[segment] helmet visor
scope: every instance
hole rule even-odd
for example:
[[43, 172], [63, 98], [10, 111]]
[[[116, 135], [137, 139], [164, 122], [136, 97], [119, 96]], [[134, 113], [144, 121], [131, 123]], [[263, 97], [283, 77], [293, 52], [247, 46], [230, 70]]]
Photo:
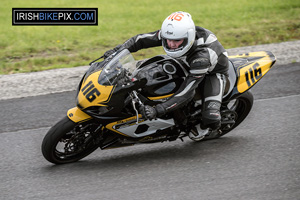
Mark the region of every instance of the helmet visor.
[[171, 52], [175, 52], [178, 51], [183, 50], [183, 48], [187, 45], [188, 41], [188, 38], [174, 39], [167, 39], [162, 37], [162, 41], [164, 48]]

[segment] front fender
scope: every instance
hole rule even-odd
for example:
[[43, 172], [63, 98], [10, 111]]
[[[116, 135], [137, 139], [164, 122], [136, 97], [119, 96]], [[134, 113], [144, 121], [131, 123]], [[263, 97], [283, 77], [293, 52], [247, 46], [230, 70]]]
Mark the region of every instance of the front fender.
[[80, 110], [78, 107], [74, 107], [74, 108], [68, 110], [67, 115], [69, 119], [76, 123], [87, 121], [93, 118], [89, 115]]

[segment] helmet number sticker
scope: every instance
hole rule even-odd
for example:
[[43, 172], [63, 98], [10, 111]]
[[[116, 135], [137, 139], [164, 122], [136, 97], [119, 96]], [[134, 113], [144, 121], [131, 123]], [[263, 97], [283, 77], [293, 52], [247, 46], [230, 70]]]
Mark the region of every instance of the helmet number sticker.
[[180, 13], [173, 13], [175, 14], [171, 14], [168, 18], [168, 20], [172, 20], [181, 21], [184, 16], [184, 14]]

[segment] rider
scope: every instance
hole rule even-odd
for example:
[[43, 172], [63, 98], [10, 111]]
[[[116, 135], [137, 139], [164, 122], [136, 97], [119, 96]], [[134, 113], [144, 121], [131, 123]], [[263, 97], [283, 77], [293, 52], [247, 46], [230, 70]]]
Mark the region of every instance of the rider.
[[180, 11], [170, 14], [164, 21], [160, 30], [144, 34], [139, 34], [127, 40], [124, 44], [120, 45], [113, 49], [105, 52], [104, 57], [108, 57], [113, 53], [121, 48], [126, 48], [131, 52], [135, 52], [142, 49], [159, 46], [163, 46], [167, 55], [174, 58], [183, 60], [190, 66], [189, 74], [182, 84], [178, 91], [168, 100], [153, 107], [145, 104], [143, 112], [146, 118], [150, 120], [163, 115], [168, 112], [176, 110], [192, 100], [195, 90], [198, 86], [201, 90], [202, 102], [202, 119], [201, 130], [199, 126], [194, 128], [193, 134], [189, 134], [194, 141], [203, 137], [203, 129], [206, 133], [210, 130], [214, 130], [219, 128], [221, 124], [220, 108], [228, 70], [228, 54], [212, 32], [202, 27], [195, 26], [190, 13]]

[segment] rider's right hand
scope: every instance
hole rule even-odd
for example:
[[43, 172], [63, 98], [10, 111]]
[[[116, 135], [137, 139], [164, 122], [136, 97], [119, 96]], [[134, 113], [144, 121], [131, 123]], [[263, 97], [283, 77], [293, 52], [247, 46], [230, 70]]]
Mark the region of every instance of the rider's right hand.
[[141, 106], [140, 109], [140, 111], [143, 117], [144, 116], [147, 120], [148, 118], [151, 122], [152, 119], [156, 119], [157, 113], [156, 109], [154, 107], [147, 105], [143, 106]]

